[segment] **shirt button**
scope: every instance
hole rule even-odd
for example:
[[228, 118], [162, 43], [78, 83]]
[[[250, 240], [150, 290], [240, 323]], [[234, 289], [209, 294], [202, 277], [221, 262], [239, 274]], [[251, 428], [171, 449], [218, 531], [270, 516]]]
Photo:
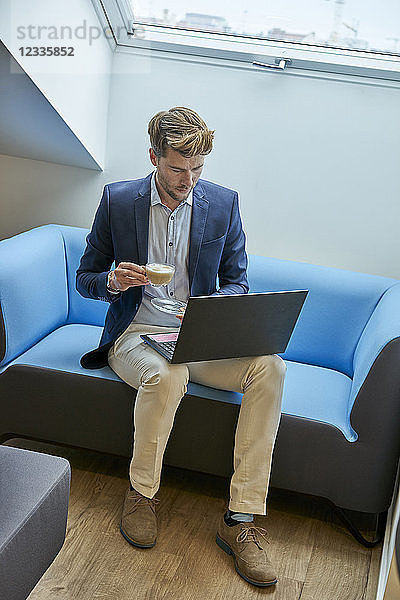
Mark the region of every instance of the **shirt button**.
[[173, 292], [171, 290], [170, 295], [171, 296], [173, 296]]
[[169, 242], [169, 246], [173, 246], [173, 242]]
[[171, 220], [173, 221], [174, 220], [174, 216], [171, 216]]

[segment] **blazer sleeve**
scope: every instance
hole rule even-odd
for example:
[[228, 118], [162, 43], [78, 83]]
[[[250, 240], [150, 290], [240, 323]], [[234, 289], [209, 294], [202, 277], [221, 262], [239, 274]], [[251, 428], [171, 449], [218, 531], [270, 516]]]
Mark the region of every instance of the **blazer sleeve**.
[[242, 226], [241, 215], [240, 217], [238, 195], [235, 191], [232, 208], [230, 223], [218, 271], [219, 289], [215, 294], [227, 294], [248, 293], [249, 287], [247, 276], [247, 268], [248, 262], [245, 247], [245, 235]]
[[86, 236], [86, 247], [84, 253], [81, 258], [79, 266], [76, 272], [76, 288], [81, 295], [85, 297], [112, 302], [119, 298], [120, 294], [111, 294], [107, 289], [107, 276], [114, 259], [114, 254], [109, 222], [109, 188], [107, 184], [103, 190], [102, 198], [98, 207], [90, 233]]

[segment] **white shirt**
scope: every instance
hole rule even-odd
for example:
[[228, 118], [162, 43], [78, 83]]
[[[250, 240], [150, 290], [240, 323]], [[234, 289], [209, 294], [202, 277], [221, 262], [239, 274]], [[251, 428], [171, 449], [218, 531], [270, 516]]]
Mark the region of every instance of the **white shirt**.
[[151, 304], [151, 297], [174, 298], [186, 302], [190, 296], [188, 266], [191, 218], [192, 212], [192, 191], [185, 201], [181, 202], [175, 210], [170, 209], [162, 203], [155, 182], [155, 171], [151, 180], [151, 198], [149, 218], [148, 257], [148, 263], [166, 263], [175, 265], [175, 274], [170, 283], [166, 286], [156, 288], [150, 285], [144, 286], [144, 293], [142, 302], [132, 322], [144, 324], [172, 327], [180, 326], [176, 315], [170, 315], [159, 310]]

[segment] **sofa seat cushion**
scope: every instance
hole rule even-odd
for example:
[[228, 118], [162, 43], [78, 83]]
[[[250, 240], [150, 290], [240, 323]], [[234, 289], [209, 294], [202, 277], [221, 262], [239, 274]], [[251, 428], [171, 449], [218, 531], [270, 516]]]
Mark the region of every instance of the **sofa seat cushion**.
[[285, 361], [287, 366], [287, 372], [284, 386], [283, 401], [283, 413], [295, 416], [326, 423], [337, 427], [349, 441], [356, 441], [357, 433], [352, 429], [348, 410], [348, 406], [352, 383], [352, 379], [345, 375], [332, 369], [288, 361]]
[[[289, 361], [285, 361], [287, 366], [283, 398], [283, 413], [289, 415], [323, 422], [338, 428], [349, 441], [355, 441], [358, 437], [351, 427], [348, 411], [348, 406], [352, 380], [347, 376], [331, 369]], [[82, 354], [97, 346], [102, 332], [102, 327], [82, 324], [70, 324], [58, 328], [5, 367], [1, 368], [0, 372], [12, 365], [26, 365], [69, 372], [88, 376], [121, 381], [118, 375], [109, 367], [91, 370], [82, 368], [79, 361]], [[241, 404], [242, 394], [211, 388], [191, 382], [188, 387], [189, 394], [235, 404]]]
[[[356, 441], [358, 435], [351, 427], [348, 410], [352, 381], [348, 376], [334, 370], [285, 360], [287, 368], [283, 393], [282, 410], [283, 414], [321, 422], [331, 425], [340, 430], [348, 441]], [[191, 383], [188, 390], [190, 394], [236, 404], [241, 404], [242, 394], [211, 388], [197, 384]]]
[[101, 369], [84, 369], [80, 364], [80, 356], [98, 346], [102, 333], [103, 327], [95, 325], [79, 324], [71, 324], [59, 327], [41, 340], [28, 350], [2, 368], [0, 368], [0, 373], [9, 367], [15, 365], [29, 365], [37, 367], [65, 371], [82, 375], [99, 377], [121, 381], [110, 367], [105, 367]]

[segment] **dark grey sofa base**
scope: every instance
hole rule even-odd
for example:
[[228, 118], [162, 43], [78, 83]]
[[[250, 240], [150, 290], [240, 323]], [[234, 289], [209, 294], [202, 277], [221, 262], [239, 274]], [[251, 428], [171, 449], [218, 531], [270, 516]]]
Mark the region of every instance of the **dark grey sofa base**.
[[[359, 440], [349, 443], [340, 431], [331, 425], [283, 414], [275, 448], [271, 481], [272, 486], [327, 498], [342, 508], [369, 513], [381, 513], [387, 510], [391, 502], [400, 449], [399, 425], [400, 421], [400, 399], [397, 394], [400, 387], [400, 341], [396, 339], [389, 343], [377, 358], [360, 391], [352, 415], [352, 425], [359, 434]], [[132, 440], [132, 411], [136, 392], [124, 383], [95, 377], [21, 365], [9, 367], [0, 377], [0, 397], [8, 399], [3, 403], [1, 441], [11, 437], [28, 437], [125, 456], [131, 456]], [[240, 406], [187, 395], [183, 399], [176, 415], [174, 427], [165, 454], [165, 464], [228, 477], [232, 474], [234, 433]], [[375, 414], [375, 418], [369, 422], [362, 421], [362, 414]], [[385, 382], [390, 382], [390, 388], [384, 388]], [[397, 413], [393, 415], [393, 406], [397, 406]]]

